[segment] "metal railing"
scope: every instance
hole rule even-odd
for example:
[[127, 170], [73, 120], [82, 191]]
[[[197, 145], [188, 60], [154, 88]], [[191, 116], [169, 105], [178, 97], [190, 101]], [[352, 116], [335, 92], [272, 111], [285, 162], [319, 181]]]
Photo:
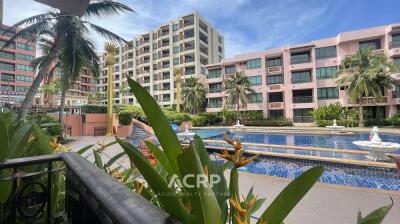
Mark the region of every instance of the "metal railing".
[[[8, 182], [11, 186], [9, 199], [2, 206], [0, 217], [0, 223], [68, 223], [72, 224], [83, 223], [110, 223], [129, 224], [134, 220], [139, 223], [179, 223], [172, 219], [162, 210], [131, 190], [102, 170], [96, 167], [84, 158], [74, 152], [29, 157], [7, 160], [0, 163], [0, 171], [6, 170], [11, 171], [9, 176], [1, 176], [0, 181], [4, 184]], [[60, 181], [65, 181], [65, 194], [59, 194], [60, 189], [55, 188], [56, 178], [61, 175]], [[54, 209], [55, 203], [59, 203], [58, 210]], [[59, 201], [54, 200], [57, 193]]]
[[290, 60], [291, 64], [294, 64], [307, 63], [311, 62], [311, 57], [304, 57], [300, 58], [291, 58]]
[[387, 98], [388, 97], [384, 96], [380, 98], [370, 97], [363, 97], [360, 101], [359, 103], [358, 103], [356, 102], [351, 99], [349, 99], [347, 100], [348, 104], [359, 104], [360, 103], [365, 104], [378, 104], [387, 103], [388, 101], [387, 102]]
[[400, 48], [400, 41], [391, 41], [389, 44], [389, 49], [398, 48]]
[[313, 117], [309, 116], [294, 116], [293, 118], [293, 122], [296, 123], [310, 123], [314, 122]]
[[309, 103], [313, 102], [313, 96], [299, 96], [297, 97], [293, 97], [292, 100], [293, 103]]

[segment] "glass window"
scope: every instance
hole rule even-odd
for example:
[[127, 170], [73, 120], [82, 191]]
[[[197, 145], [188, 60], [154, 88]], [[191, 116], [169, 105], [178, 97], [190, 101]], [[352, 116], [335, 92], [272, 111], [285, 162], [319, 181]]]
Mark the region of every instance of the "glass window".
[[262, 84], [262, 77], [261, 75], [259, 76], [252, 76], [248, 77], [249, 80], [251, 85], [253, 86], [257, 86]]
[[4, 51], [0, 51], [0, 58], [10, 59], [14, 60], [15, 58], [15, 54], [13, 53], [6, 52]]
[[153, 74], [153, 78], [154, 82], [156, 80], [158, 80], [158, 74]]
[[28, 44], [22, 43], [17, 42], [16, 47], [17, 45], [17, 48], [30, 51], [33, 51], [34, 47], [33, 49], [33, 46]]
[[322, 79], [330, 79], [334, 77], [337, 71], [337, 67], [335, 66], [331, 67], [323, 67], [317, 68], [316, 73], [317, 79], [321, 80]]
[[316, 48], [315, 51], [316, 55], [316, 59], [318, 59], [333, 58], [337, 56], [336, 46], [327, 46], [329, 47]]
[[263, 101], [262, 93], [251, 93], [253, 94], [248, 94], [248, 99], [249, 103], [262, 103]]
[[279, 75], [273, 75], [267, 76], [267, 85], [272, 84], [279, 84], [283, 83], [283, 75], [281, 74], [277, 74]]
[[317, 90], [318, 98], [319, 100], [334, 99], [338, 99], [339, 95], [338, 89], [335, 87], [330, 87], [326, 88], [318, 88]]
[[177, 24], [173, 24], [173, 28], [172, 26], [173, 30], [174, 31], [175, 31], [179, 29], [179, 25]]
[[1, 85], [1, 90], [4, 91], [13, 91], [14, 90], [13, 86], [5, 85]]
[[[6, 43], [6, 41], [0, 40], [0, 47], [3, 47]], [[7, 49], [8, 48], [15, 49], [15, 44], [12, 44], [8, 45]]]
[[179, 58], [174, 58], [173, 60], [173, 64], [176, 65], [180, 64], [179, 63]]
[[305, 108], [303, 109], [293, 109], [293, 113], [295, 117], [310, 117], [311, 115], [310, 113], [314, 110], [310, 108]]
[[246, 66], [247, 64], [247, 69], [252, 69], [261, 68], [261, 58], [259, 58], [255, 59], [247, 60]]
[[274, 93], [269, 93], [268, 96], [268, 101], [271, 102], [283, 102], [283, 93], [281, 92], [278, 92]]
[[0, 63], [0, 69], [3, 70], [14, 71], [15, 69], [15, 68], [14, 64], [7, 63], [1, 62]]
[[168, 72], [164, 72], [162, 76], [163, 79], [166, 80], [164, 79], [169, 79], [170, 77], [170, 73]]
[[214, 84], [209, 84], [209, 93], [215, 93], [222, 92], [223, 90], [223, 88], [222, 83], [212, 83]]
[[173, 38], [173, 42], [178, 42], [179, 40], [179, 36], [178, 35], [174, 35]]
[[158, 85], [153, 85], [153, 91], [158, 91]]
[[157, 59], [157, 53], [153, 53], [153, 60]]
[[157, 33], [153, 33], [152, 36], [153, 39], [157, 39]]
[[394, 63], [398, 65], [400, 65], [400, 57], [396, 58], [394, 58], [393, 60], [393, 64]]
[[221, 77], [221, 69], [212, 69], [214, 70], [209, 70], [207, 78], [217, 78]]
[[237, 72], [236, 71], [235, 66], [233, 65], [231, 66], [226, 66], [225, 69], [225, 74], [229, 74]]
[[309, 70], [305, 71], [292, 72], [292, 83], [302, 83], [311, 82], [312, 80], [311, 71]]
[[153, 70], [157, 70], [158, 69], [158, 65], [157, 64], [153, 64]]
[[381, 40], [379, 39], [373, 39], [375, 40], [360, 41], [359, 44], [359, 48], [361, 49], [372, 48], [373, 50], [380, 49], [381, 49]]
[[217, 97], [219, 98], [210, 98], [208, 99], [208, 103], [207, 107], [210, 108], [218, 108], [222, 107], [222, 97]]
[[201, 69], [201, 74], [204, 75], [206, 74], [206, 69], [203, 67], [199, 68]]
[[306, 52], [292, 53], [291, 56], [291, 64], [307, 63], [310, 62], [310, 52], [308, 51]]
[[33, 77], [30, 76], [18, 75], [16, 76], [16, 80], [26, 82], [33, 82]]
[[392, 34], [392, 41], [390, 45], [391, 48], [399, 48], [400, 46], [400, 33], [394, 33], [396, 34]]
[[283, 115], [284, 111], [282, 110], [269, 110], [268, 113], [268, 117], [273, 119], [277, 119], [282, 118], [285, 116]]
[[30, 87], [22, 86], [16, 86], [16, 91], [19, 92], [27, 92], [29, 88]]
[[174, 47], [173, 49], [173, 53], [179, 53], [179, 47]]
[[153, 45], [153, 49], [157, 49], [157, 43], [153, 43], [152, 47]]
[[270, 58], [272, 59], [267, 59], [267, 63], [268, 67], [281, 66], [282, 66], [282, 58]]

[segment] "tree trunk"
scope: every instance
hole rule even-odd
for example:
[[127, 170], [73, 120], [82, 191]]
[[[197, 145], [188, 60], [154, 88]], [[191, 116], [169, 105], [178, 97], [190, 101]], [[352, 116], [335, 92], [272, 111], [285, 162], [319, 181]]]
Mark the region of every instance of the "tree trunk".
[[240, 104], [239, 93], [237, 96], [237, 106], [236, 110], [237, 108], [236, 115], [236, 123], [239, 119], [239, 112]]
[[60, 32], [60, 34], [55, 38], [53, 46], [49, 53], [41, 65], [40, 69], [31, 86], [25, 96], [24, 100], [21, 105], [18, 115], [18, 120], [21, 120], [26, 118], [28, 112], [32, 106], [35, 95], [41, 84], [44, 78], [48, 72], [51, 65], [55, 60], [57, 56], [61, 49], [62, 44], [64, 40], [64, 32]]
[[364, 105], [360, 104], [359, 109], [359, 127], [364, 127], [364, 117], [363, 110], [363, 106]]
[[68, 88], [67, 84], [63, 84], [62, 89], [60, 104], [59, 113], [59, 119], [60, 125], [62, 129], [62, 131], [60, 137], [59, 136], [60, 143], [64, 143], [65, 138], [64, 137], [64, 113], [65, 105], [66, 93]]

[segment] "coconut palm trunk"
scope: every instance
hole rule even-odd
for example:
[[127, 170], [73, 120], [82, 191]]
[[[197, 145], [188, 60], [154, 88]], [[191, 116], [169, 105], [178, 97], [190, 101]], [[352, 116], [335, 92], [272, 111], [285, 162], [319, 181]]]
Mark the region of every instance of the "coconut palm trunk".
[[27, 115], [33, 104], [34, 97], [47, 73], [49, 72], [51, 64], [54, 62], [61, 50], [62, 44], [64, 40], [64, 38], [65, 32], [60, 32], [60, 35], [55, 38], [53, 47], [50, 50], [47, 56], [43, 61], [41, 64], [40, 69], [27, 93], [22, 103], [18, 114], [18, 120], [25, 119]]
[[359, 127], [364, 127], [364, 117], [363, 108], [364, 110], [363, 106], [364, 107], [362, 103], [360, 101], [359, 108]]
[[65, 136], [64, 129], [64, 115], [65, 103], [66, 95], [68, 87], [67, 84], [64, 83], [62, 86], [61, 96], [59, 112], [59, 120], [62, 131], [59, 139], [61, 143], [64, 143], [65, 138], [63, 137]]
[[240, 101], [240, 97], [238, 93], [237, 96], [237, 103], [236, 108], [237, 106], [236, 111], [236, 123], [239, 119], [239, 115]]

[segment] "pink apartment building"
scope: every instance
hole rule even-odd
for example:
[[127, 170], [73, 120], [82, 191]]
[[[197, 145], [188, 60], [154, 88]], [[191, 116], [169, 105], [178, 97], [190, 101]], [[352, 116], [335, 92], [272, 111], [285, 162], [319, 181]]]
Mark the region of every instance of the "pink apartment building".
[[[400, 23], [366, 29], [341, 33], [335, 37], [314, 41], [307, 43], [288, 46], [240, 55], [230, 59], [224, 59], [219, 63], [207, 65], [207, 80], [208, 92], [207, 97], [208, 103], [207, 112], [221, 112], [224, 108], [235, 109], [236, 105], [225, 105], [226, 95], [223, 90], [223, 83], [233, 72], [243, 72], [249, 78], [256, 93], [250, 95], [248, 105], [239, 109], [244, 110], [254, 110], [263, 111], [264, 116], [268, 118], [284, 117], [292, 119], [294, 123], [313, 123], [309, 112], [321, 106], [340, 101], [344, 107], [356, 107], [347, 97], [344, 89], [338, 89], [333, 77], [341, 61], [347, 56], [355, 53], [361, 48], [372, 47], [376, 53], [384, 54], [400, 65]], [[400, 110], [400, 89], [385, 89], [385, 98], [377, 100], [366, 97], [367, 109], [367, 119], [377, 119], [389, 116]], [[400, 79], [400, 74], [395, 74], [396, 78]]]

